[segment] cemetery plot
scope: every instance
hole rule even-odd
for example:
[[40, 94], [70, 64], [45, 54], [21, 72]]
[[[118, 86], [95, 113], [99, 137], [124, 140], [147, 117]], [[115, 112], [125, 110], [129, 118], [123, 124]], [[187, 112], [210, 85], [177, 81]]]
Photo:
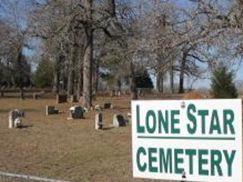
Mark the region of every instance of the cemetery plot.
[[[55, 99], [48, 99], [42, 98], [38, 100], [28, 99], [21, 101], [18, 99], [2, 98], [0, 101], [1, 106], [0, 111], [0, 171], [57, 179], [75, 182], [86, 181], [97, 181], [101, 182], [114, 181], [133, 181], [131, 163], [131, 155], [130, 151], [131, 141], [131, 130], [130, 126], [118, 128], [108, 127], [112, 125], [113, 115], [119, 113], [125, 116], [130, 110], [129, 108], [130, 102], [128, 98], [114, 98], [112, 102], [119, 110], [102, 110], [103, 130], [95, 131], [95, 118], [96, 110], [85, 113], [85, 118], [80, 120], [67, 120], [69, 110], [73, 105], [69, 103], [56, 104]], [[8, 115], [9, 111], [16, 108], [26, 111], [26, 115], [22, 122], [26, 126], [31, 126], [21, 129], [8, 129]], [[47, 116], [45, 114], [45, 105], [57, 107], [61, 112], [57, 116], [56, 114]], [[97, 98], [97, 105], [103, 106], [103, 102], [110, 102], [110, 98]], [[145, 180], [134, 180], [139, 182]]]

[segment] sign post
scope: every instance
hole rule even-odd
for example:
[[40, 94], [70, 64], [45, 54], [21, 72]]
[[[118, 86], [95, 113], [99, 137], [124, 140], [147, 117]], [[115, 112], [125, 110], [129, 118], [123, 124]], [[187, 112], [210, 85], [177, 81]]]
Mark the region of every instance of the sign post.
[[132, 101], [132, 132], [133, 164], [133, 176], [137, 178], [144, 178], [187, 181], [242, 182], [242, 104], [241, 99], [221, 99], [219, 100], [204, 100], [150, 101]]

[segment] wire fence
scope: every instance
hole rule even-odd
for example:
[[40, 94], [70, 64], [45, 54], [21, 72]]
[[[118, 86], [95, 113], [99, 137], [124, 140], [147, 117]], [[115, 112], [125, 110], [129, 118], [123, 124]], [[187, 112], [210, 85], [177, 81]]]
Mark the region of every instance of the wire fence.
[[2, 176], [0, 176], [0, 182], [35, 182], [37, 181], [27, 179], [17, 178]]
[[40, 177], [27, 175], [17, 174], [12, 173], [0, 172], [0, 182], [69, 182], [67, 181], [58, 180], [45, 178]]

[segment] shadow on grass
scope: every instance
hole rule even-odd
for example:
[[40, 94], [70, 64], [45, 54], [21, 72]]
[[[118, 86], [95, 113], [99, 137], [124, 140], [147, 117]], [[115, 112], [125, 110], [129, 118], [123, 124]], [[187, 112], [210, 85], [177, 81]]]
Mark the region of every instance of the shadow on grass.
[[130, 110], [132, 108], [130, 107], [115, 107], [112, 109], [117, 110]]
[[[37, 109], [29, 108], [27, 109], [20, 109], [23, 110], [25, 112], [39, 112], [39, 110]], [[0, 109], [0, 114], [3, 113], [8, 113], [11, 112], [9, 111], [17, 108], [11, 108], [13, 109]]]
[[5, 109], [0, 109], [0, 114], [3, 113], [7, 113], [11, 110]]
[[34, 126], [32, 125], [23, 125], [18, 128], [20, 129], [24, 129], [29, 128]]
[[113, 126], [105, 126], [107, 127], [103, 127], [102, 130], [107, 131], [105, 130], [110, 130], [116, 128]]
[[23, 109], [24, 112], [38, 112], [40, 110], [37, 109], [30, 108], [26, 109]]

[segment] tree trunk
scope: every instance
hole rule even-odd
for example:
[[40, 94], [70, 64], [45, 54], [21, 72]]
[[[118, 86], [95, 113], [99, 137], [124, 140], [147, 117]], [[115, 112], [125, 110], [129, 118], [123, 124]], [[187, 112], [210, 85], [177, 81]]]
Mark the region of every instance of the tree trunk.
[[20, 86], [20, 99], [23, 100], [25, 99], [24, 94], [24, 90], [22, 86]]
[[174, 92], [174, 73], [173, 62], [171, 59], [170, 72], [170, 91], [172, 95]]
[[18, 82], [20, 83], [18, 83], [20, 91], [20, 99], [24, 100], [24, 91], [23, 87], [24, 77], [24, 71], [21, 63], [22, 59], [22, 47], [20, 47], [18, 52], [17, 61], [17, 70], [16, 70], [18, 73], [18, 77], [19, 81]]
[[121, 83], [121, 78], [118, 78], [117, 83], [118, 92], [121, 92], [122, 82]]
[[184, 75], [185, 71], [186, 67], [185, 69], [186, 61], [186, 55], [187, 54], [183, 53], [183, 56], [180, 68], [180, 72], [179, 83], [179, 93], [184, 93]]
[[130, 66], [130, 73], [131, 71], [130, 80], [130, 85], [131, 99], [133, 100], [137, 100], [138, 98], [137, 86], [136, 85], [135, 72], [133, 63], [131, 61]]
[[158, 72], [157, 75], [156, 84], [158, 92], [163, 93], [164, 89], [164, 77], [163, 79], [164, 76], [162, 72]]
[[77, 89], [76, 92], [77, 98], [79, 101], [81, 96], [81, 92], [83, 89], [83, 83], [82, 85], [83, 81], [83, 70], [81, 64], [81, 60], [79, 61], [78, 70], [79, 70], [77, 74]]
[[90, 23], [86, 25], [85, 30], [87, 41], [84, 53], [83, 70], [83, 106], [89, 109], [92, 105], [92, 73], [93, 55], [93, 39], [92, 20], [92, 0], [85, 0], [84, 6], [85, 5], [87, 21]]
[[92, 56], [93, 58], [92, 53], [93, 49], [92, 47], [93, 37], [90, 35], [88, 39], [89, 39], [88, 42], [89, 42], [85, 50], [84, 56], [83, 69], [83, 106], [90, 108], [92, 105]]
[[94, 85], [93, 83], [94, 92], [97, 93], [98, 92], [99, 78], [99, 70], [100, 64], [99, 66], [100, 62], [99, 59], [96, 59], [95, 64], [94, 79]]
[[71, 49], [71, 54], [68, 67], [68, 77], [67, 82], [68, 80], [67, 87], [67, 95], [70, 96], [74, 94], [74, 83], [75, 75], [74, 70], [76, 55], [76, 49], [77, 48], [73, 47]]
[[54, 77], [53, 91], [54, 92], [57, 94], [59, 93], [60, 87], [59, 85], [60, 81], [59, 73], [56, 71], [55, 70]]
[[55, 59], [55, 64], [54, 77], [53, 92], [56, 92], [54, 93], [59, 94], [60, 88], [60, 68], [59, 63], [60, 65], [60, 59], [61, 61], [60, 57], [56, 58]]
[[112, 17], [115, 17], [116, 15], [116, 7], [115, 0], [108, 0], [108, 2], [109, 12]]
[[70, 96], [73, 94], [73, 78], [74, 80], [73, 76], [73, 72], [72, 68], [73, 70], [72, 65], [69, 65], [69, 67], [68, 71], [69, 69], [68, 74], [68, 78], [67, 82], [68, 80], [67, 87], [67, 95]]

